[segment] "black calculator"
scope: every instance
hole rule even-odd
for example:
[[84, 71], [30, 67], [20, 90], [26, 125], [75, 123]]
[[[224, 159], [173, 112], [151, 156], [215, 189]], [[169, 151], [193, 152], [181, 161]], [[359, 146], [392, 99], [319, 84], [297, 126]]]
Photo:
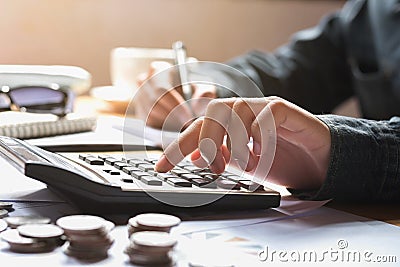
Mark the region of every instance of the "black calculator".
[[45, 183], [49, 189], [54, 191], [83, 211], [96, 214], [129, 213], [141, 211], [190, 210], [234, 210], [265, 209], [280, 206], [280, 193], [255, 182], [250, 177], [228, 170], [221, 174], [212, 173], [209, 169], [198, 168], [189, 161], [184, 160], [168, 173], [158, 173], [154, 171], [154, 165], [162, 151], [136, 151], [70, 153], [56, 153], [45, 150], [18, 139], [7, 137], [0, 137], [0, 155], [5, 158], [26, 176]]

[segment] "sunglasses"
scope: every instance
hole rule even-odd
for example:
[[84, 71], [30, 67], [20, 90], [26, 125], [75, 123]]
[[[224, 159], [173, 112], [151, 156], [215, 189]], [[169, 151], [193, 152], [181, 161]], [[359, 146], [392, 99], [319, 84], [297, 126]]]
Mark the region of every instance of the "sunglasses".
[[74, 94], [70, 88], [62, 87], [57, 84], [52, 84], [48, 86], [18, 86], [20, 87], [1, 86], [0, 91], [0, 111], [16, 111], [36, 113], [50, 113], [61, 117], [71, 112], [73, 107]]

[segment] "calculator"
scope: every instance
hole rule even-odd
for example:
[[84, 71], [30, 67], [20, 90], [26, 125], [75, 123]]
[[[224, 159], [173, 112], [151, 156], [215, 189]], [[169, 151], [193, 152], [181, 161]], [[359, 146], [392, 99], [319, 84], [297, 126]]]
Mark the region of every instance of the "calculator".
[[95, 214], [120, 214], [145, 211], [188, 210], [234, 210], [263, 209], [278, 207], [280, 203], [280, 194], [266, 186], [253, 182], [251, 178], [228, 169], [221, 174], [212, 173], [209, 169], [196, 167], [188, 160], [184, 160], [168, 173], [156, 173], [153, 166], [162, 152], [154, 150], [150, 151], [121, 151], [72, 153], [56, 153], [45, 150], [18, 139], [7, 137], [0, 137], [0, 154], [11, 164], [26, 176], [45, 183], [49, 189], [54, 191], [83, 211]]

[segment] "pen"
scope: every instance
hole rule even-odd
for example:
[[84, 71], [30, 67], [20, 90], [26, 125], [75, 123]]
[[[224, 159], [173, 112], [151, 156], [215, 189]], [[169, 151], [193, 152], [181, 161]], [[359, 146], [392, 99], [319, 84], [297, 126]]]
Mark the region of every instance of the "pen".
[[172, 46], [175, 56], [175, 62], [178, 68], [179, 75], [182, 88], [183, 96], [193, 116], [195, 117], [195, 114], [189, 102], [188, 102], [192, 97], [192, 92], [191, 87], [188, 83], [188, 73], [186, 65], [186, 49], [182, 41], [175, 41]]

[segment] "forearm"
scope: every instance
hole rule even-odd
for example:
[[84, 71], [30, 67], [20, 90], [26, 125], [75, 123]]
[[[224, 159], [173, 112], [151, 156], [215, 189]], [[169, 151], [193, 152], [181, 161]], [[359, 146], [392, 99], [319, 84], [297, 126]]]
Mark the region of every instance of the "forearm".
[[366, 201], [387, 201], [400, 200], [400, 118], [396, 117], [388, 121], [375, 121], [359, 119], [330, 115], [318, 117], [327, 124], [330, 129], [332, 141], [330, 163], [325, 182], [319, 190], [314, 192], [301, 192], [291, 191], [301, 197], [312, 199], [327, 199], [331, 198], [341, 200]]

